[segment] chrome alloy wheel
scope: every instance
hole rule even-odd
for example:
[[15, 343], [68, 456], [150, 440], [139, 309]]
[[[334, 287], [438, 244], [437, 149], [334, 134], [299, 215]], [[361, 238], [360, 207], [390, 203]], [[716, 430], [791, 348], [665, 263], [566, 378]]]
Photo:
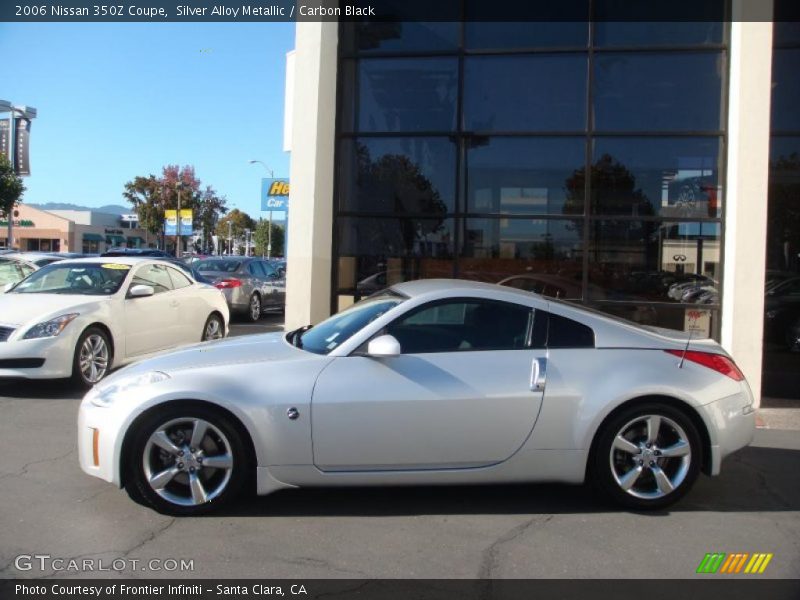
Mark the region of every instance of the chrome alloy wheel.
[[222, 326], [219, 319], [214, 317], [210, 317], [208, 321], [205, 328], [203, 337], [203, 341], [215, 340], [223, 338]]
[[256, 294], [252, 294], [250, 302], [250, 316], [253, 321], [259, 320], [261, 316], [261, 302], [259, 296]]
[[145, 478], [151, 489], [166, 501], [179, 506], [198, 506], [211, 501], [223, 493], [231, 478], [234, 461], [230, 443], [220, 429], [207, 421], [196, 418], [181, 418], [171, 420], [159, 427], [150, 435], [143, 453], [143, 467]]
[[107, 373], [110, 355], [108, 346], [104, 338], [98, 334], [92, 334], [85, 339], [80, 349], [79, 358], [79, 367], [82, 375], [85, 381], [92, 384], [96, 383], [102, 379]]
[[676, 422], [665, 416], [652, 414], [639, 416], [625, 424], [618, 432], [612, 444], [609, 458], [613, 477], [619, 487], [628, 494], [636, 498], [647, 500], [662, 498], [677, 489], [684, 481], [689, 471], [692, 459], [690, 442], [686, 433]]

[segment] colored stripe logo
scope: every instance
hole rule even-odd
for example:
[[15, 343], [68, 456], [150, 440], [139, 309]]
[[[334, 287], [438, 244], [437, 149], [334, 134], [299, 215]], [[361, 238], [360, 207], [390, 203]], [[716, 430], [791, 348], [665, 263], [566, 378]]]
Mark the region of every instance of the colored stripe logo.
[[773, 557], [773, 553], [707, 553], [696, 570], [697, 574], [715, 574], [719, 573], [724, 574], [762, 574]]

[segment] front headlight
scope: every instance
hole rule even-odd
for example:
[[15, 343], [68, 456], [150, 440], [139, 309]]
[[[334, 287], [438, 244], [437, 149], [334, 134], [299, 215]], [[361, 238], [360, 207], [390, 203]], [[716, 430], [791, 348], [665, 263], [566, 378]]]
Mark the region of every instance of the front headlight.
[[58, 336], [70, 322], [80, 315], [78, 313], [69, 313], [38, 324], [33, 326], [23, 335], [22, 339], [32, 339]]
[[151, 371], [139, 375], [124, 377], [104, 387], [99, 388], [95, 387], [90, 394], [90, 401], [97, 406], [105, 407], [113, 403], [115, 396], [134, 388], [151, 385], [171, 378], [168, 374], [160, 371]]

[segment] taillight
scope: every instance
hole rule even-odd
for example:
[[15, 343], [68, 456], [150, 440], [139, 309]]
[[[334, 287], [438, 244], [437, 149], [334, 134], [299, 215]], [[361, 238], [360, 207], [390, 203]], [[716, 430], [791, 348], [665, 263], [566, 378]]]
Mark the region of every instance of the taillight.
[[218, 289], [227, 289], [241, 287], [242, 283], [241, 280], [234, 278], [230, 278], [228, 279], [224, 279], [219, 281], [214, 284]]
[[[742, 373], [732, 360], [726, 356], [718, 354], [696, 351], [687, 351], [685, 354], [685, 359], [714, 370], [736, 381], [741, 381], [745, 378]], [[684, 357], [684, 351], [680, 350], [666, 350], [664, 351], [679, 358]]]

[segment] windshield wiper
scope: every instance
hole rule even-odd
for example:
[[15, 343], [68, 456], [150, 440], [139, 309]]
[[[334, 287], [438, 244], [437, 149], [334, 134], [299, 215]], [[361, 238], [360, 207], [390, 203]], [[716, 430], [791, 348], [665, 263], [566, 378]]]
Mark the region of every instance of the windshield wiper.
[[289, 340], [291, 344], [299, 348], [302, 348], [302, 335], [307, 331], [313, 327], [313, 325], [306, 325], [295, 330], [289, 333]]

